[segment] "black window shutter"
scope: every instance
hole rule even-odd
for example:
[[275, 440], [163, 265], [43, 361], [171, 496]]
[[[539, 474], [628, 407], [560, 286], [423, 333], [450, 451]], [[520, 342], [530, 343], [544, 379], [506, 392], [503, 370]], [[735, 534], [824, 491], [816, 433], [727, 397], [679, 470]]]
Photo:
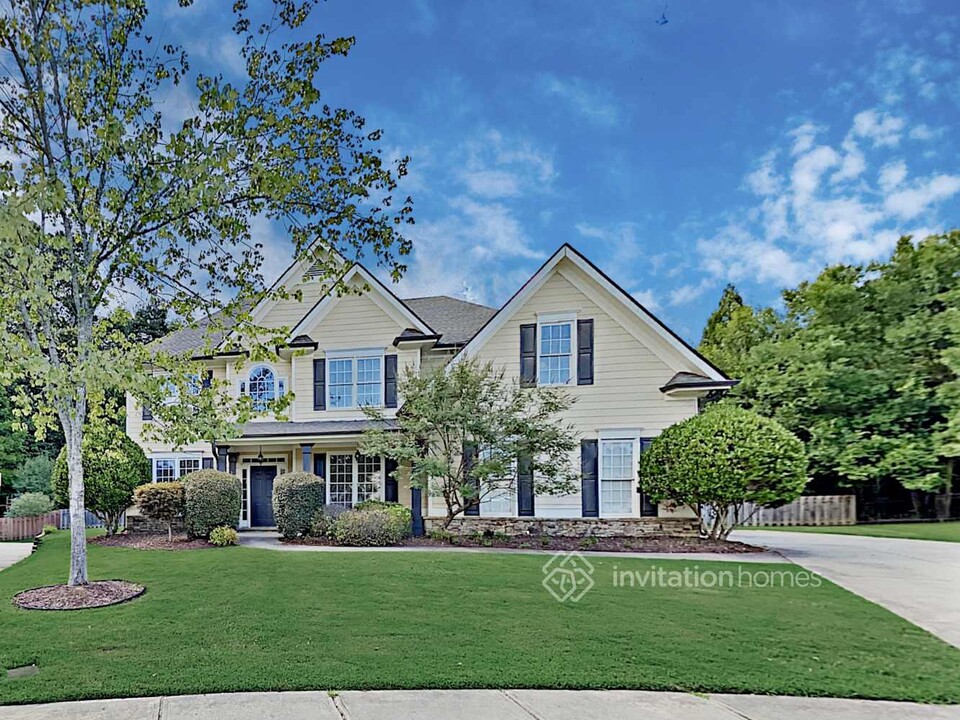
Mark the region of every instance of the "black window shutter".
[[395, 475], [398, 470], [398, 464], [396, 460], [388, 457], [385, 461], [384, 500], [388, 502], [399, 502], [398, 481]]
[[202, 469], [213, 469], [214, 458], [210, 457], [202, 457]]
[[397, 408], [397, 379], [398, 359], [398, 355], [386, 355], [384, 359], [384, 405], [388, 408]]
[[314, 393], [314, 410], [325, 410], [326, 399], [325, 378], [325, 359], [315, 359], [313, 362], [313, 371], [314, 375], [313, 379]]
[[[641, 497], [641, 508], [640, 515], [646, 517], [658, 517], [658, 506], [650, 498], [647, 493], [640, 491]], [[640, 450], [641, 454], [648, 448], [653, 440], [652, 438], [640, 438]]]
[[207, 370], [204, 375], [202, 382], [202, 388], [207, 389], [211, 388], [212, 384], [213, 372], [212, 370]]
[[151, 408], [146, 405], [142, 405], [142, 420], [146, 421], [151, 419], [152, 421], [153, 417]]
[[520, 457], [518, 460], [518, 515], [531, 517], [535, 515], [534, 499], [535, 495], [534, 490], [534, 480], [531, 457]]
[[577, 320], [577, 331], [578, 344], [577, 353], [577, 385], [592, 385], [594, 380], [594, 322], [591, 318], [586, 320]]
[[314, 474], [324, 480], [324, 487], [322, 493], [323, 502], [326, 503], [326, 453], [314, 452]]
[[[464, 443], [463, 454], [463, 458], [464, 476], [467, 483], [473, 486], [474, 490], [474, 498], [479, 494], [479, 482], [472, 475], [472, 469], [475, 463], [477, 455], [477, 448], [474, 443]], [[468, 516], [480, 516], [480, 511], [479, 502], [467, 508], [463, 513]]]
[[537, 351], [536, 324], [522, 324], [520, 328], [520, 381], [521, 387], [532, 387], [537, 385]]
[[582, 517], [599, 517], [598, 456], [598, 440], [581, 440], [581, 481]]

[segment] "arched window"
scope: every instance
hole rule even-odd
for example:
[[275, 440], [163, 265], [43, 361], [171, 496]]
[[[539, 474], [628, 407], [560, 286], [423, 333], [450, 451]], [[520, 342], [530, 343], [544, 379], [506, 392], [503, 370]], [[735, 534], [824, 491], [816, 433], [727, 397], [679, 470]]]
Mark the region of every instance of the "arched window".
[[268, 366], [257, 366], [252, 369], [248, 377], [248, 393], [253, 402], [253, 407], [259, 411], [266, 410], [271, 401], [275, 400], [277, 396], [277, 385], [275, 373]]

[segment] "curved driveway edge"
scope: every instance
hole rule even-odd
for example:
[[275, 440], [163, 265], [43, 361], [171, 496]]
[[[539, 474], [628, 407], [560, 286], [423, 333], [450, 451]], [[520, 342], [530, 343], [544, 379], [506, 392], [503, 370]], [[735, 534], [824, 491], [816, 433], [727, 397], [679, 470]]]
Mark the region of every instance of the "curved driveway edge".
[[743, 695], [696, 695], [678, 692], [526, 690], [423, 690], [417, 691], [277, 692], [198, 695], [156, 698], [140, 698], [1, 707], [4, 720], [222, 720], [288, 720], [581, 720], [738, 720], [903, 720], [960, 720], [960, 706], [938, 706], [883, 701]]
[[33, 544], [30, 542], [0, 542], [0, 570], [10, 566], [29, 556], [33, 550]]
[[750, 530], [737, 532], [734, 539], [763, 546], [855, 593], [882, 606], [955, 646], [960, 646], [960, 543], [817, 533]]

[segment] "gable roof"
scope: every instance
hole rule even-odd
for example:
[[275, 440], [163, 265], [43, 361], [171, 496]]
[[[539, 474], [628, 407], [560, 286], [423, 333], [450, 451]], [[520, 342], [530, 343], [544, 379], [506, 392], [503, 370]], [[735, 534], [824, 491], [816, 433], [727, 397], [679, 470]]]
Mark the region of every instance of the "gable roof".
[[475, 334], [450, 362], [455, 363], [476, 353], [546, 281], [563, 259], [567, 259], [606, 290], [655, 333], [709, 379], [719, 381], [731, 380], [723, 372], [680, 337], [569, 243], [564, 243], [533, 275]]
[[405, 299], [401, 301], [424, 319], [441, 336], [440, 345], [454, 346], [466, 344], [492, 316], [497, 313], [497, 309], [447, 296], [431, 296]]

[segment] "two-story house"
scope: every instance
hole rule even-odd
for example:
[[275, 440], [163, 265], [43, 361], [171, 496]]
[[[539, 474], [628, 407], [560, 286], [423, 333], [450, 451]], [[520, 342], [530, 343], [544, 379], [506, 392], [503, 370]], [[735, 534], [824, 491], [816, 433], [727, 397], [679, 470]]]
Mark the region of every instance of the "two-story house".
[[[247, 394], [262, 407], [284, 393], [295, 393], [283, 423], [268, 415], [245, 424], [235, 438], [215, 443], [199, 443], [179, 450], [144, 439], [143, 424], [150, 422], [150, 411], [127, 399], [127, 432], [151, 458], [154, 481], [172, 480], [200, 467], [217, 467], [240, 477], [244, 489], [240, 527], [273, 526], [271, 497], [274, 478], [295, 469], [309, 470], [324, 478], [327, 502], [350, 505], [371, 497], [410, 503], [410, 485], [383, 458], [360, 455], [357, 444], [367, 423], [361, 406], [381, 406], [389, 419], [403, 402], [397, 393], [397, 378], [404, 367], [432, 368], [473, 356], [496, 364], [523, 385], [563, 385], [577, 399], [565, 419], [580, 433], [581, 447], [576, 460], [583, 472], [579, 491], [567, 496], [533, 496], [529, 483], [518, 485], [517, 492], [487, 499], [478, 510], [480, 517], [591, 518], [632, 518], [669, 514], [636, 492], [638, 459], [646, 444], [665, 427], [696, 414], [700, 397], [734, 383], [680, 338], [574, 248], [565, 244], [499, 309], [444, 296], [401, 299], [358, 263], [346, 271], [345, 283], [370, 288], [361, 294], [327, 294], [306, 261], [293, 264], [277, 282], [302, 297], [265, 301], [252, 311], [261, 326], [291, 328], [288, 342], [273, 362], [238, 362], [236, 354], [214, 354], [204, 358], [213, 376], [226, 382], [232, 393]], [[187, 352], [201, 347], [202, 328], [176, 331], [157, 342], [164, 350]], [[444, 515], [441, 500], [426, 498], [422, 507], [426, 517]]]

